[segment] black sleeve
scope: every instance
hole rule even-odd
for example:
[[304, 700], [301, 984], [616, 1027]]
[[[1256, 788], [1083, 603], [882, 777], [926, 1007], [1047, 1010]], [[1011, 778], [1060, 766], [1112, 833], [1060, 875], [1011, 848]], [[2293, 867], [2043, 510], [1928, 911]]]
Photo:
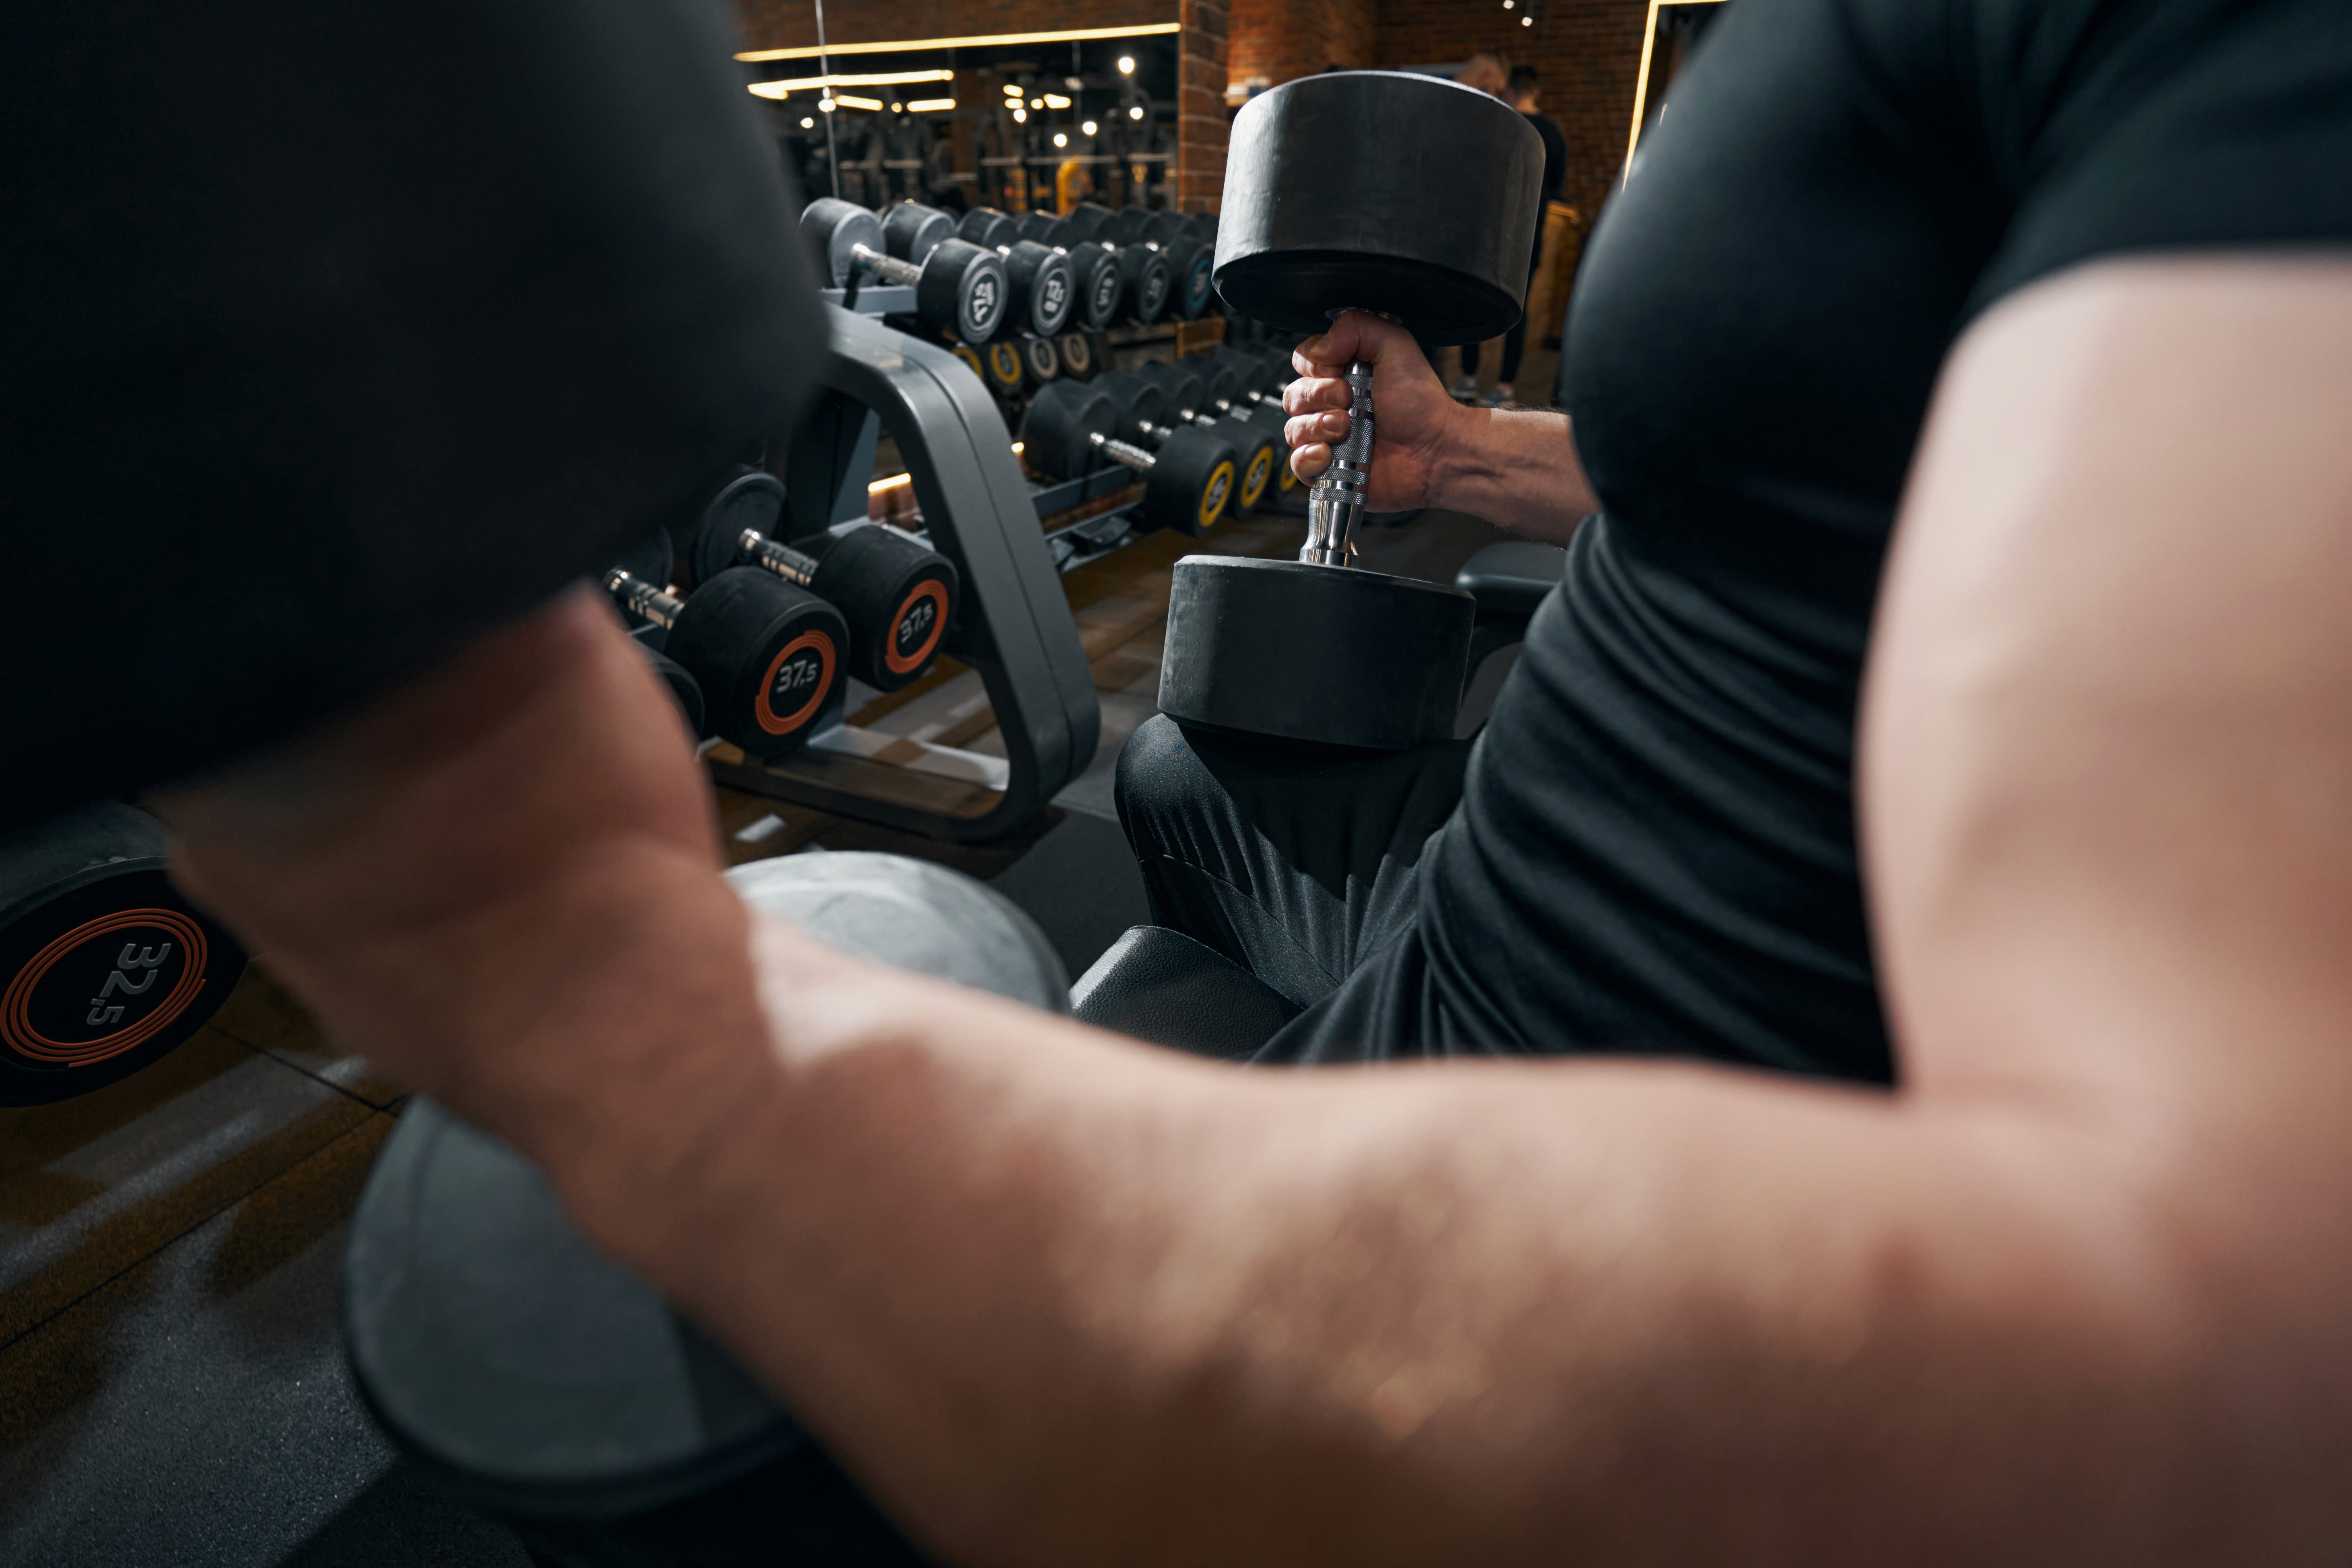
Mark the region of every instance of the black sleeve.
[[2352, 15], [2340, 0], [1990, 0], [1979, 6], [1958, 68], [1981, 101], [1996, 176], [2010, 186], [2015, 205], [2006, 233], [1975, 289], [1973, 310], [2047, 275], [2097, 258], [2160, 251], [2341, 247], [2352, 242]]
[[1534, 121], [1545, 145], [1545, 160], [1542, 192], [1546, 204], [1561, 199], [1567, 168], [1567, 151], [1564, 134], [1557, 123], [1545, 116], [1535, 116]]
[[11, 613], [0, 620], [0, 826], [194, 772], [271, 742], [390, 686], [551, 594], [682, 503], [704, 478], [785, 425], [823, 348], [823, 326], [773, 151], [758, 134], [716, 10], [702, 0], [234, 0], [225, 6], [92, 0], [8, 7], [0, 26], [1, 211], [0, 517], [5, 517]]

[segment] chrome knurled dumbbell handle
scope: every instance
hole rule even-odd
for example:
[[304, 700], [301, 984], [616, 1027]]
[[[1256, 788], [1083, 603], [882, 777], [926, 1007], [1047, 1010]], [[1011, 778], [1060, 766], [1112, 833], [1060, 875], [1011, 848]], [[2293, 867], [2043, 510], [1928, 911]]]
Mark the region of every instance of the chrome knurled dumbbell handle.
[[1351, 393], [1349, 435], [1332, 446], [1332, 464], [1315, 483], [1308, 497], [1307, 539], [1297, 558], [1304, 563], [1339, 566], [1349, 565], [1354, 553], [1353, 534], [1364, 513], [1373, 441], [1372, 366], [1360, 360], [1349, 363], [1344, 375]]

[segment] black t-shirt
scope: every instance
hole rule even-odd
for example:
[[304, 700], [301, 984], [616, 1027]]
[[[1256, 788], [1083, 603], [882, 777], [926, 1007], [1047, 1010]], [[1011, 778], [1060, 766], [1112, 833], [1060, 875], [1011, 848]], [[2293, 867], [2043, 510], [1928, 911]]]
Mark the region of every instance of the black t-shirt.
[[609, 557], [788, 419], [824, 351], [824, 323], [773, 152], [755, 126], [719, 14], [703, 0], [253, 0], [229, 6], [81, 0], [0, 9], [0, 494], [10, 607], [0, 618], [0, 827], [222, 762], [381, 690]]
[[1569, 328], [1574, 439], [1605, 510], [1573, 542], [1565, 584], [1544, 604], [1473, 762], [1462, 810], [1425, 861], [1417, 925], [1429, 977], [1417, 1026], [1436, 1037], [1531, 1048], [1661, 1048], [1875, 1079], [1891, 1072], [1857, 868], [1852, 772], [1856, 696], [1885, 545], [1940, 362], [1973, 318], [2008, 293], [2080, 263], [2138, 253], [2341, 246], [2352, 237], [2352, 14], [2340, 0], [1737, 0], [1676, 83], [1672, 120], [1654, 130], [1586, 251]]
[[[1541, 200], [1547, 204], [1559, 199], [1564, 186], [1567, 166], [1567, 151], [1564, 134], [1557, 123], [1539, 112], [1527, 112], [1524, 116], [1537, 132], [1544, 145], [1544, 165], [1541, 188]], [[1540, 245], [1540, 222], [1538, 244]]]

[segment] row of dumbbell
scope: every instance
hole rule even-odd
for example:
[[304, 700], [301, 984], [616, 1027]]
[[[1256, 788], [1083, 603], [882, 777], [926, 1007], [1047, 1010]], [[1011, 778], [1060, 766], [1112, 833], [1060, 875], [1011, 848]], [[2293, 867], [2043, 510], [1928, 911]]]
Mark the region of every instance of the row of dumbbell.
[[[679, 549], [664, 528], [609, 569], [604, 580], [626, 611], [667, 627], [667, 654], [650, 654], [695, 734], [720, 736], [764, 761], [783, 756], [807, 742], [847, 675], [882, 690], [902, 689], [931, 665], [958, 607], [958, 576], [951, 563], [896, 530], [873, 524], [786, 543], [773, 536], [782, 511], [783, 488], [770, 474], [743, 469], [680, 525]], [[165, 874], [166, 833], [153, 818], [129, 805], [108, 801], [0, 837], [0, 1106], [49, 1103], [97, 1090], [174, 1050], [216, 1016], [245, 969], [247, 957], [229, 932], [181, 896]]]
[[907, 201], [881, 214], [827, 196], [808, 203], [800, 223], [828, 285], [848, 291], [877, 282], [914, 288], [917, 321], [925, 331], [978, 347], [1008, 329], [1049, 341], [1073, 323], [1098, 331], [1121, 323], [1151, 324], [1173, 308], [1189, 318], [1200, 315], [1214, 298], [1211, 281], [1215, 219], [1129, 207], [1119, 212], [1084, 203], [1065, 217], [1036, 212], [1021, 218], [982, 206], [958, 219], [944, 211]]
[[1131, 372], [1104, 371], [1087, 383], [1058, 380], [1038, 390], [1023, 424], [1023, 457], [1030, 468], [1051, 480], [1075, 479], [1117, 463], [1141, 473], [1145, 485], [1140, 518], [1145, 527], [1200, 535], [1228, 515], [1244, 515], [1274, 506], [1292, 493], [1297, 483], [1287, 466], [1278, 378], [1268, 358], [1239, 350], [1220, 350], [1209, 355], [1147, 363]]
[[747, 467], [725, 484], [683, 523], [680, 537], [663, 528], [606, 570], [604, 583], [627, 615], [665, 628], [664, 652], [650, 655], [696, 734], [726, 740], [762, 762], [778, 760], [804, 745], [848, 676], [881, 691], [898, 690], [919, 678], [933, 662], [956, 612], [960, 581], [951, 562], [889, 526], [865, 524], [785, 542], [776, 535], [786, 498], [774, 476]]

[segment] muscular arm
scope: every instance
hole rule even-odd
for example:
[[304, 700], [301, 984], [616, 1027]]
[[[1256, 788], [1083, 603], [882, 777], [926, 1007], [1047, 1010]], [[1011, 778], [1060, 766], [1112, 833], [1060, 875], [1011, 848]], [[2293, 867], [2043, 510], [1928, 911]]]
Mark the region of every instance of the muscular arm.
[[[2012, 300], [1974, 330], [1948, 373], [1887, 582], [1865, 715], [1865, 849], [1907, 1088], [1885, 1097], [1693, 1067], [1557, 1063], [1255, 1073], [1202, 1065], [854, 963], [742, 915], [712, 875], [707, 822], [652, 685], [587, 605], [562, 605], [297, 761], [172, 802], [190, 871], [351, 1041], [532, 1152], [603, 1243], [678, 1296], [781, 1388], [905, 1520], [962, 1560], [994, 1563], [2322, 1561], [2345, 1537], [2352, 1347], [2352, 995], [2339, 950], [2352, 921], [2352, 271], [2179, 264], [2105, 268]], [[274, 793], [320, 804], [289, 826], [264, 809]]]
[[1409, 332], [1380, 319], [1352, 311], [1335, 321], [1331, 331], [1301, 345], [1292, 358], [1298, 375], [1284, 394], [1293, 469], [1302, 479], [1313, 480], [1329, 466], [1331, 442], [1348, 434], [1350, 391], [1340, 375], [1350, 360], [1363, 358], [1372, 363], [1375, 443], [1368, 504], [1378, 511], [1432, 506], [1464, 511], [1529, 538], [1562, 544], [1599, 503], [1580, 467], [1566, 416], [1544, 411], [1465, 407], [1449, 396]]

